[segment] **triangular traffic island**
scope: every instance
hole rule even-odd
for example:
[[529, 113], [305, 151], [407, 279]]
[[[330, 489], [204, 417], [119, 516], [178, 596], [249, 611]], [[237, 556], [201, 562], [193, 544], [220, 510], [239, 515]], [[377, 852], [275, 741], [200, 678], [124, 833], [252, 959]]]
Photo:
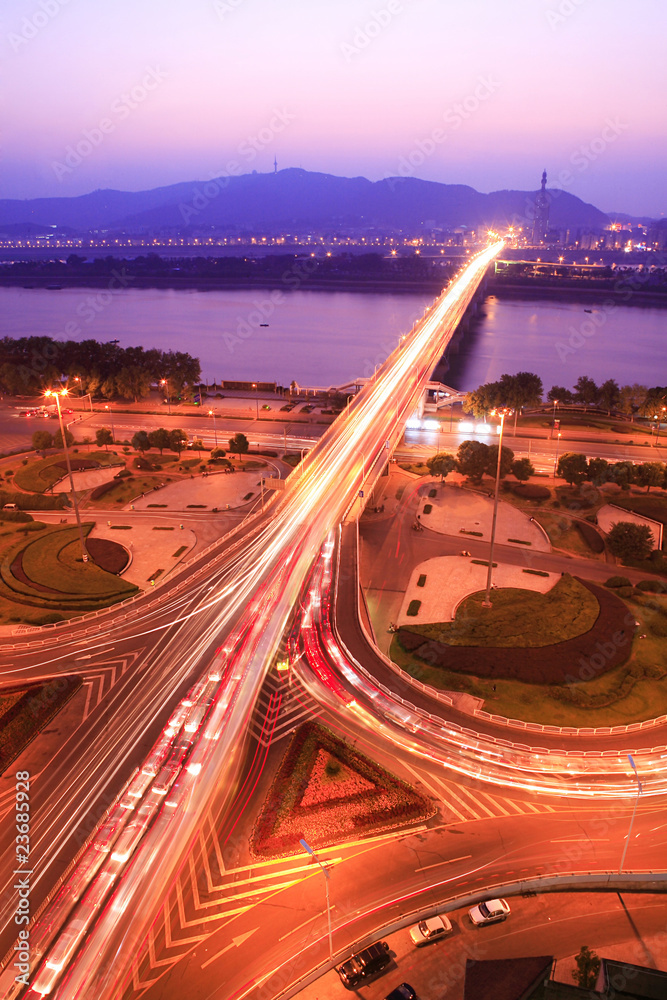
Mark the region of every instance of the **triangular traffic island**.
[[435, 811], [432, 803], [417, 793], [411, 786], [349, 746], [326, 728], [310, 722], [301, 726], [295, 733], [274, 779], [254, 828], [250, 846], [254, 856], [273, 857], [298, 853], [300, 840], [304, 839], [316, 849], [409, 825], [429, 818]]

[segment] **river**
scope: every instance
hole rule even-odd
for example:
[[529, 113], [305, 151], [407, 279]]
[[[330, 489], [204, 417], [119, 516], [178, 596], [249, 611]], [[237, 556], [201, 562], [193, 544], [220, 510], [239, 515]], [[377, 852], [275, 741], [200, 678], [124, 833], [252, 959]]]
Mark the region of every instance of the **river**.
[[[273, 381], [288, 386], [293, 379], [303, 385], [325, 386], [342, 384], [358, 376], [370, 376], [430, 302], [428, 294], [402, 294], [261, 290], [223, 291], [124, 289], [111, 294], [105, 290], [66, 288], [59, 290], [0, 287], [0, 336], [49, 335], [57, 339], [118, 340], [121, 346], [138, 345], [185, 351], [200, 358], [203, 377], [209, 382], [226, 379]], [[596, 304], [540, 300], [486, 298], [480, 317], [452, 355], [447, 382], [460, 389], [471, 389], [506, 372], [533, 371], [542, 377], [546, 389], [555, 384], [571, 387], [582, 373], [600, 382], [613, 377], [621, 384], [667, 385], [667, 366], [664, 359], [667, 310], [627, 305], [606, 308], [603, 300]]]

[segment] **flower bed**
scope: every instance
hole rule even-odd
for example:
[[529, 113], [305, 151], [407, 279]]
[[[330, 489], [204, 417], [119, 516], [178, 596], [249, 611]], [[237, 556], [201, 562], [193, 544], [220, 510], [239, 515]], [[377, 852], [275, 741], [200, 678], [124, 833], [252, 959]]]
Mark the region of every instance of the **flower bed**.
[[273, 857], [298, 853], [300, 839], [305, 839], [316, 849], [368, 834], [396, 828], [428, 818], [435, 811], [430, 802], [420, 796], [408, 785], [350, 747], [328, 730], [314, 723], [306, 723], [297, 730], [277, 772], [251, 836], [251, 850], [255, 856]]

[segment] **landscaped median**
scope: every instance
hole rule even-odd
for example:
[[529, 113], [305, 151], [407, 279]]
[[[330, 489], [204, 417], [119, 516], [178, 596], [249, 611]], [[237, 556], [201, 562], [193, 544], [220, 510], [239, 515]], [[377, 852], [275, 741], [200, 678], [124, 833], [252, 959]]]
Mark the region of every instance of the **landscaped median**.
[[276, 857], [298, 853], [300, 839], [305, 839], [313, 848], [322, 848], [375, 833], [395, 829], [427, 819], [435, 813], [433, 805], [405, 782], [394, 776], [335, 736], [331, 731], [309, 721], [296, 731], [270, 788], [251, 838], [251, 850], [256, 857]]
[[[39, 625], [108, 606], [137, 593], [137, 588], [96, 564], [92, 558], [83, 563], [77, 526], [47, 526], [38, 521], [24, 525], [2, 525], [0, 532], [0, 590], [2, 618], [11, 621], [27, 620]], [[92, 554], [105, 563], [111, 555], [108, 542], [103, 548], [92, 546]], [[25, 606], [42, 609], [46, 613], [25, 615]], [[88, 535], [95, 524], [83, 524], [84, 536]]]

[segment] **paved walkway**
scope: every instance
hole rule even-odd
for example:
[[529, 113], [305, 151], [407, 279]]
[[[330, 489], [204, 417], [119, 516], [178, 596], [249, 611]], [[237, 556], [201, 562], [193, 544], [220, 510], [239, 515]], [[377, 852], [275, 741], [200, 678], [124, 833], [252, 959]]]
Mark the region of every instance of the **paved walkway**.
[[151, 580], [166, 577], [171, 569], [190, 555], [197, 544], [197, 535], [189, 525], [174, 523], [174, 518], [156, 519], [158, 523], [144, 522], [131, 523], [117, 515], [105, 520], [99, 517], [89, 537], [102, 538], [121, 544], [130, 554], [130, 563], [121, 574], [122, 578], [144, 590], [151, 586]]
[[[470, 537], [480, 537], [485, 540], [490, 540], [493, 512], [493, 498], [455, 486], [437, 483], [429, 479], [424, 486], [419, 488], [420, 502], [418, 509], [418, 517], [424, 525], [437, 532], [452, 535], [460, 534], [463, 549], [467, 537], [460, 529], [481, 533]], [[500, 543], [515, 544], [521, 547], [521, 542], [529, 542], [532, 549], [550, 552], [551, 547], [545, 532], [527, 515], [512, 504], [499, 500], [495, 539]], [[426, 504], [432, 508], [429, 514], [424, 513]], [[437, 496], [431, 497], [427, 494], [435, 489]]]
[[[413, 571], [396, 620], [397, 625], [421, 624], [452, 621], [459, 603], [471, 593], [485, 589], [488, 567], [477, 563], [473, 559], [456, 556], [441, 556], [419, 563]], [[527, 572], [519, 566], [499, 564], [493, 570], [493, 586], [505, 588], [512, 587], [547, 593], [559, 578], [561, 574], [551, 573], [546, 576], [540, 576]], [[417, 615], [408, 617], [406, 613], [410, 602], [415, 599], [422, 602]], [[418, 581], [423, 575], [425, 579], [424, 586], [418, 586]]]
[[277, 470], [270, 465], [265, 468], [248, 472], [216, 473], [178, 480], [132, 501], [135, 510], [154, 509], [155, 505], [164, 506], [164, 510], [181, 511], [200, 507], [210, 510], [216, 507], [220, 510], [233, 508], [256, 501], [261, 494], [260, 477], [277, 476]]

